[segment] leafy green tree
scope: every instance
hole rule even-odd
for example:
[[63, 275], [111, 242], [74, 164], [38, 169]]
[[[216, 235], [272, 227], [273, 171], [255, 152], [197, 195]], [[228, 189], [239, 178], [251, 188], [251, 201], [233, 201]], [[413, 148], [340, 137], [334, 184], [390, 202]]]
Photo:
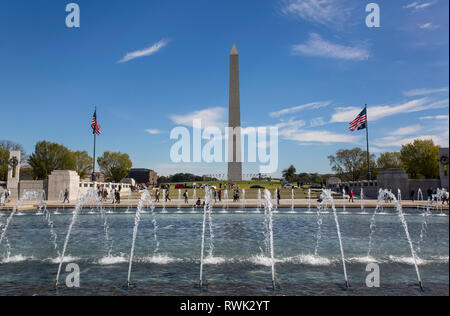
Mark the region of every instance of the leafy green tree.
[[284, 179], [288, 182], [292, 182], [295, 181], [296, 177], [296, 168], [292, 165], [287, 169], [283, 170], [282, 174]]
[[402, 165], [401, 156], [400, 152], [387, 152], [381, 154], [377, 161], [377, 167], [380, 171], [381, 170], [396, 168], [402, 168]]
[[76, 151], [72, 153], [75, 163], [75, 171], [79, 174], [80, 178], [84, 178], [87, 175], [91, 174], [93, 165], [93, 158], [89, 156], [89, 154], [85, 151]]
[[416, 139], [413, 143], [402, 146], [400, 156], [402, 163], [410, 178], [417, 179], [432, 179], [439, 178], [439, 146], [436, 146], [432, 140], [422, 140]]
[[110, 181], [119, 182], [124, 178], [126, 178], [132, 166], [132, 163], [130, 159], [128, 154], [123, 154], [119, 152], [111, 152], [107, 151], [102, 154], [104, 155], [97, 159], [101, 172], [104, 174], [106, 179]]
[[[330, 166], [337, 176], [338, 176], [344, 181], [358, 181], [362, 180], [367, 179], [368, 168], [367, 163], [367, 152], [359, 148], [355, 148], [350, 150], [338, 150], [335, 156], [331, 155], [328, 158], [330, 162]], [[375, 159], [375, 155], [371, 154], [369, 159], [372, 173], [372, 177], [374, 178], [376, 174], [375, 170], [376, 164]]]
[[6, 181], [7, 179], [8, 166], [9, 152], [8, 150], [1, 148], [0, 149], [0, 181]]
[[56, 143], [52, 143], [45, 141], [40, 141], [35, 146], [35, 152], [29, 157], [28, 162], [32, 169], [33, 178], [36, 179], [43, 180], [48, 179], [48, 176], [55, 170], [75, 170], [75, 161], [72, 152], [64, 146]]

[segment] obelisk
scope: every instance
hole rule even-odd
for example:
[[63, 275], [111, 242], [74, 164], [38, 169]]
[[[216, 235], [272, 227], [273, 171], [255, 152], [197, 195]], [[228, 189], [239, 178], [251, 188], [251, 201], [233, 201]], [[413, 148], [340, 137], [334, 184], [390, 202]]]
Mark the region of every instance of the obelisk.
[[239, 71], [239, 55], [235, 45], [233, 45], [230, 55], [230, 72], [229, 101], [229, 123], [228, 146], [228, 181], [242, 181], [242, 166], [241, 143], [241, 130], [240, 107], [240, 94]]

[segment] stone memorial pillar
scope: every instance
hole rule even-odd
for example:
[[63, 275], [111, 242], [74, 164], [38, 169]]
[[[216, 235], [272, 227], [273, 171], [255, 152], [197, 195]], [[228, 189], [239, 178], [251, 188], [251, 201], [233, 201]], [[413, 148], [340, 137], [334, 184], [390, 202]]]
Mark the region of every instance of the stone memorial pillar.
[[69, 199], [71, 203], [78, 201], [78, 195], [80, 187], [80, 178], [77, 172], [69, 170], [56, 170], [49, 176], [48, 187], [48, 201], [56, 201], [60, 198], [61, 192], [65, 192], [66, 188], [69, 192]]
[[11, 191], [11, 194], [10, 199], [13, 200], [18, 200], [19, 196], [19, 192], [20, 170], [20, 160], [21, 152], [19, 151], [10, 151], [10, 154], [8, 162], [8, 170], [7, 185], [7, 189]]

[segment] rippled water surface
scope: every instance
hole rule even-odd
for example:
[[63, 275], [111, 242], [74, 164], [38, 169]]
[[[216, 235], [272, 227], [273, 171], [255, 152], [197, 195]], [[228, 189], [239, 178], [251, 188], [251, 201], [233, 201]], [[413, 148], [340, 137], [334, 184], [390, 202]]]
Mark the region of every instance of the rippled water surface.
[[[68, 273], [63, 264], [59, 290], [55, 291], [54, 286], [59, 261], [58, 257], [72, 217], [71, 210], [60, 210], [59, 214], [51, 213], [59, 249], [55, 250], [47, 220], [34, 212], [14, 216], [6, 235], [7, 239], [0, 246], [0, 295], [292, 295], [420, 295], [410, 250], [401, 223], [393, 210], [378, 214], [371, 258], [367, 258], [371, 216], [374, 210], [345, 212], [338, 210], [351, 290], [345, 290], [343, 271], [335, 223], [331, 213], [324, 214], [318, 256], [314, 256], [317, 239], [317, 214], [303, 209], [280, 211], [274, 214], [274, 240], [277, 281], [280, 287], [272, 293], [270, 261], [264, 254], [264, 213], [253, 210], [213, 211], [214, 249], [213, 258], [207, 257], [204, 276], [207, 287], [203, 293], [198, 290], [202, 222], [203, 214], [199, 211], [168, 209], [164, 215], [157, 209], [157, 240], [161, 243], [157, 252], [151, 213], [149, 209], [142, 216], [136, 241], [136, 247], [131, 279], [133, 283], [130, 289], [126, 288], [129, 255], [134, 221], [134, 210], [107, 210], [107, 221], [110, 240], [105, 239], [104, 220], [97, 211], [84, 209], [76, 221], [67, 250], [65, 263], [77, 263], [81, 271], [81, 288], [68, 290], [64, 285]], [[425, 218], [420, 210], [404, 210], [412, 238], [417, 249], [426, 218], [427, 228], [419, 252], [419, 267], [425, 287], [425, 295], [449, 295], [449, 246], [448, 215], [437, 213]], [[369, 289], [365, 285], [367, 263], [375, 260], [381, 267], [381, 289]], [[0, 214], [0, 226], [4, 225], [9, 214], [4, 212]], [[209, 233], [206, 237], [206, 253], [209, 246]]]

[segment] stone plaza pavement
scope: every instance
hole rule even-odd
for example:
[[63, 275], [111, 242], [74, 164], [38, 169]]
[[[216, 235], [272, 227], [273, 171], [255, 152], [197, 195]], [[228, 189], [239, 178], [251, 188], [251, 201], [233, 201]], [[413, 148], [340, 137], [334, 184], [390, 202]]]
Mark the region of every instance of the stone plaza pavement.
[[[336, 208], [343, 208], [344, 205], [347, 209], [361, 209], [361, 207], [368, 209], [376, 208], [377, 200], [366, 200], [362, 201], [355, 199], [353, 203], [340, 199], [335, 200]], [[258, 200], [253, 199], [248, 199], [244, 201], [234, 202], [230, 200], [219, 202], [213, 202], [213, 208], [222, 208], [227, 206], [230, 208], [255, 208], [259, 206]], [[131, 198], [123, 197], [120, 204], [112, 204], [110, 199], [102, 204], [106, 208], [136, 208], [139, 201], [137, 198]], [[188, 204], [184, 204], [184, 200], [172, 199], [173, 200], [166, 203], [162, 201], [154, 204], [156, 208], [161, 208], [165, 206], [167, 208], [192, 208], [195, 202], [191, 199]], [[74, 208], [76, 202], [67, 203], [63, 205], [61, 202], [55, 201], [47, 201], [47, 208], [51, 209], [62, 208]], [[413, 202], [405, 199], [402, 203], [403, 208], [425, 208], [427, 203], [426, 201], [417, 201]], [[33, 201], [28, 201], [23, 203], [19, 209], [20, 211], [35, 210], [37, 207], [37, 202]], [[309, 208], [309, 203], [307, 199], [294, 199], [294, 208]], [[441, 202], [432, 204], [432, 209], [437, 209], [446, 211], [450, 210], [448, 204], [443, 205]], [[292, 208], [292, 201], [289, 199], [282, 199], [279, 208]], [[12, 210], [15, 205], [14, 201], [0, 207], [0, 210], [5, 211]], [[395, 203], [383, 203], [383, 208], [395, 208]], [[319, 202], [315, 200], [311, 200], [310, 204], [311, 208], [315, 209]], [[85, 204], [83, 208], [97, 207], [95, 205]]]

